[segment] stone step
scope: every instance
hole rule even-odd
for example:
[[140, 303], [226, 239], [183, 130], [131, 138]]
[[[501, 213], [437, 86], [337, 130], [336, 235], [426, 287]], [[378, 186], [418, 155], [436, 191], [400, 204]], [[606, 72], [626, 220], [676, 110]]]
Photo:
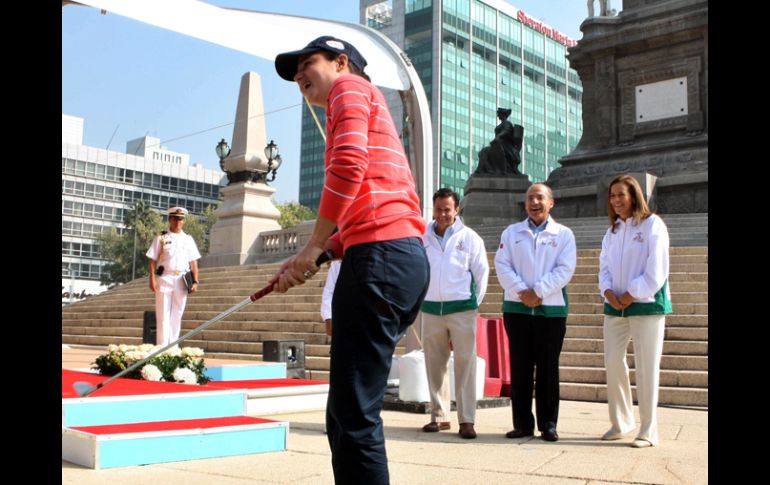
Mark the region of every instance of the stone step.
[[[678, 283], [687, 282], [708, 283], [708, 273], [704, 272], [705, 273], [669, 273], [669, 281], [672, 287], [678, 286]], [[580, 284], [593, 284], [598, 292], [598, 273], [594, 274], [574, 274], [569, 285]]]
[[[708, 406], [708, 389], [704, 389], [685, 387], [671, 387], [661, 386], [659, 389], [659, 404], [668, 404], [684, 406]], [[571, 400], [597, 402], [606, 402], [606, 384], [576, 383], [560, 383], [560, 399]], [[632, 393], [634, 401], [636, 402], [636, 387], [632, 385]]]
[[[155, 311], [154, 297], [143, 300], [133, 300], [129, 302], [123, 301], [122, 304], [93, 304], [88, 306], [75, 309], [68, 305], [62, 309], [62, 315], [75, 315], [90, 312], [119, 311]], [[293, 298], [289, 299], [285, 298], [277, 298], [273, 295], [271, 295], [251, 304], [248, 308], [256, 308], [258, 305], [271, 302], [280, 303], [289, 302], [295, 302], [299, 304], [306, 303], [312, 303], [320, 306], [321, 296], [320, 291], [317, 295], [313, 294], [309, 295], [297, 295]], [[197, 309], [201, 310], [211, 306], [211, 311], [221, 312], [229, 307], [224, 304], [219, 304], [207, 303], [190, 298], [185, 308], [185, 315], [189, 311]], [[246, 298], [237, 297], [237, 302], [243, 301]]]
[[[708, 326], [708, 315], [685, 315], [673, 313], [666, 316], [666, 329], [667, 331], [673, 327], [679, 328], [686, 327], [691, 327], [695, 328]], [[584, 314], [570, 313], [567, 319], [568, 330], [570, 327], [591, 326], [602, 328], [604, 316], [600, 314]], [[694, 338], [691, 340], [698, 340], [701, 338]], [[699, 332], [703, 330], [697, 328]]]
[[[674, 301], [672, 305], [673, 311], [673, 315], [683, 315], [688, 316], [699, 315], [708, 316], [708, 303], [682, 303]], [[570, 314], [589, 314], [603, 315], [603, 304], [600, 302], [576, 302], [570, 297], [569, 308]], [[499, 315], [502, 311], [502, 302], [500, 298], [496, 303], [494, 298], [487, 299], [486, 297], [479, 310], [481, 314], [488, 315]]]
[[[690, 356], [668, 355], [663, 354], [661, 361], [661, 369], [680, 370], [695, 370], [708, 371], [708, 356]], [[560, 358], [560, 366], [587, 367], [604, 367], [603, 354], [594, 352], [578, 352], [562, 351]], [[628, 355], [627, 360], [629, 363], [629, 367], [633, 367], [633, 355]]]
[[[659, 386], [698, 388], [708, 388], [708, 372], [701, 371], [661, 370], [659, 377]], [[606, 385], [606, 372], [604, 368], [581, 367], [569, 367], [561, 366], [559, 372], [559, 378], [561, 383], [589, 383]], [[635, 369], [631, 369], [629, 373], [632, 386], [636, 384], [635, 377], [636, 379]]]
[[[708, 254], [685, 254], [673, 255], [669, 254], [670, 264], [699, 264], [708, 263]], [[584, 265], [599, 265], [599, 254], [595, 255], [577, 256], [577, 265], [581, 266]]]
[[[672, 327], [667, 325], [664, 331], [664, 341], [693, 341], [708, 342], [708, 327], [701, 328], [685, 327]], [[579, 325], [571, 325], [568, 318], [566, 333], [566, 338], [574, 338], [603, 339], [603, 329], [601, 325], [597, 326]]]
[[273, 340], [302, 340], [307, 344], [329, 344], [329, 338], [325, 334], [306, 332], [293, 332], [283, 331], [279, 332], [264, 330], [255, 331], [216, 329], [210, 327], [196, 336], [199, 340], [225, 342], [250, 343], [248, 344]]
[[138, 345], [143, 343], [141, 337], [110, 336], [92, 335], [72, 335], [62, 332], [62, 344], [84, 345], [97, 346], [106, 346], [110, 344], [114, 344], [118, 345], [122, 344], [131, 345]]
[[[708, 263], [669, 263], [669, 274], [678, 273], [708, 273]], [[598, 263], [594, 264], [579, 264], [576, 266], [575, 275], [598, 275], [599, 266]]]
[[62, 325], [62, 333], [72, 335], [89, 335], [94, 336], [135, 337], [142, 338], [142, 328], [118, 327], [92, 326], [78, 326]]
[[[708, 281], [704, 282], [669, 282], [669, 290], [672, 294], [672, 298], [682, 293], [708, 293]], [[599, 280], [587, 283], [579, 283], [572, 281], [567, 286], [568, 295], [579, 294], [599, 294], [598, 281]]]
[[[218, 330], [252, 332], [269, 332], [274, 333], [278, 332], [301, 333], [324, 334], [324, 324], [320, 322], [279, 322], [250, 320], [252, 321], [233, 321], [228, 318], [214, 324], [205, 331]], [[142, 335], [144, 323], [140, 320], [93, 319], [95, 320], [69, 321], [63, 321], [62, 328], [80, 328], [84, 329], [81, 333], [89, 333], [91, 329], [105, 329], [97, 332], [114, 332], [117, 336], [120, 328], [130, 328], [140, 332], [136, 335]], [[193, 330], [203, 320], [182, 320], [182, 333]]]
[[[672, 303], [708, 303], [708, 293], [702, 292], [681, 292], [674, 294], [672, 291]], [[571, 307], [573, 303], [588, 303], [603, 304], [604, 299], [598, 293], [584, 293], [570, 294], [568, 289], [568, 294], [570, 306]]]
[[[686, 341], [664, 340], [663, 349], [664, 355], [697, 356], [708, 356], [708, 343], [701, 341]], [[579, 352], [594, 353], [603, 355], [604, 343], [603, 339], [591, 338], [571, 338], [564, 338], [563, 351], [568, 352]], [[627, 350], [629, 354], [633, 354], [633, 343], [631, 342], [628, 346]]]

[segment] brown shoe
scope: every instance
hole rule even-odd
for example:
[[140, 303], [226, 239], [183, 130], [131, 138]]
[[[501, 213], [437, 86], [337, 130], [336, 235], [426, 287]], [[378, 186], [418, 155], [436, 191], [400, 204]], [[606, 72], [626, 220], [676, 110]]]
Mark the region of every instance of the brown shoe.
[[460, 436], [464, 439], [476, 439], [477, 435], [474, 429], [474, 423], [461, 423], [459, 431]]
[[431, 422], [423, 426], [422, 430], [425, 432], [437, 432], [441, 430], [449, 430], [451, 426], [449, 422]]

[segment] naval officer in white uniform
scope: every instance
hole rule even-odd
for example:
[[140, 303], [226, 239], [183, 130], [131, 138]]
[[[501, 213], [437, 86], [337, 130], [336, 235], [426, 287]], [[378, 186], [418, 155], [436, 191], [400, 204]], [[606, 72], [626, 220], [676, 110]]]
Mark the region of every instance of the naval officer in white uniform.
[[184, 280], [184, 274], [191, 271], [193, 283], [190, 292], [198, 291], [198, 268], [197, 261], [201, 256], [193, 238], [182, 231], [188, 210], [182, 207], [173, 207], [168, 210], [169, 230], [155, 237], [146, 255], [149, 259], [149, 287], [155, 294], [157, 327], [156, 344], [165, 346], [179, 338], [182, 317], [188, 293]]

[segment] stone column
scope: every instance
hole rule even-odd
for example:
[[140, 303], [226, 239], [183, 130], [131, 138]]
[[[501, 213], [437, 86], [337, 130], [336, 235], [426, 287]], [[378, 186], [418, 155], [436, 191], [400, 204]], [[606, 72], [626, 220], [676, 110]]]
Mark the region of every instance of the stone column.
[[247, 72], [242, 77], [232, 141], [232, 150], [224, 162], [224, 168], [232, 180], [243, 180], [229, 183], [222, 191], [224, 200], [215, 213], [218, 218], [211, 231], [209, 255], [201, 259], [201, 267], [253, 264], [257, 260], [259, 246], [258, 237], [261, 232], [281, 229], [277, 222], [281, 214], [270, 199], [276, 189], [267, 185], [262, 174], [267, 171], [267, 161], [264, 155], [264, 149], [267, 144], [260, 76], [255, 72]]

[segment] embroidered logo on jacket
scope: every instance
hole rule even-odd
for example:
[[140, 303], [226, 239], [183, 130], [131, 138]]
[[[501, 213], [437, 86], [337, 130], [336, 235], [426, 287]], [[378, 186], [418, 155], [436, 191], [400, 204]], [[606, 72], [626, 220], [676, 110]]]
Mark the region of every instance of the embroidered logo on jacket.
[[459, 241], [456, 247], [457, 250], [460, 251], [465, 251], [465, 248], [463, 244], [463, 241]]
[[539, 243], [542, 245], [548, 245], [553, 247], [557, 247], [558, 246], [556, 241], [555, 238], [551, 238], [547, 240], [543, 240]]
[[634, 238], [633, 237], [633, 241], [642, 243], [644, 242], [644, 238], [643, 237], [642, 232], [637, 232]]

